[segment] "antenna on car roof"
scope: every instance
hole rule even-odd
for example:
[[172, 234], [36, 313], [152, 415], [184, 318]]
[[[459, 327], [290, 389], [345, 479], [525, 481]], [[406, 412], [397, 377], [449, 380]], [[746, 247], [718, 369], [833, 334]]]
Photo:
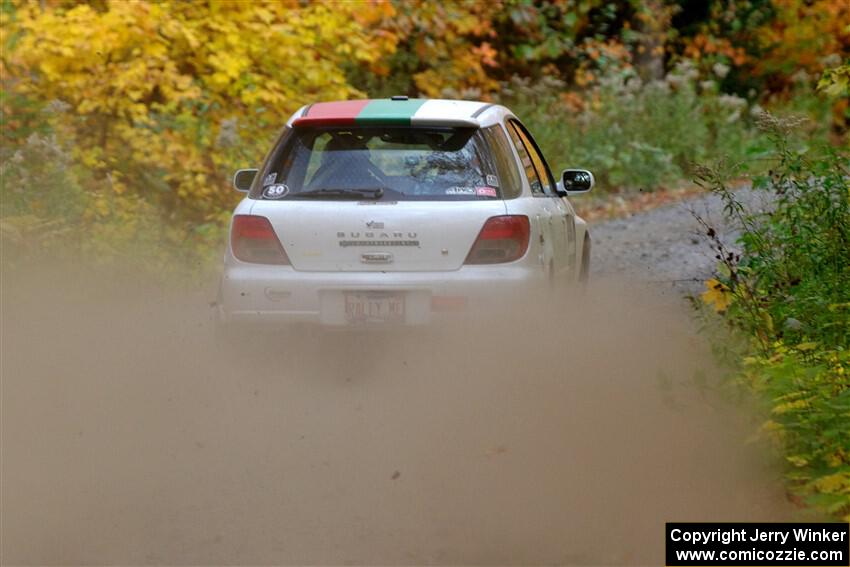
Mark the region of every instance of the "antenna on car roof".
[[395, 96], [391, 96], [391, 100], [394, 101], [405, 101], [409, 99], [409, 97], [405, 95], [393, 95]]

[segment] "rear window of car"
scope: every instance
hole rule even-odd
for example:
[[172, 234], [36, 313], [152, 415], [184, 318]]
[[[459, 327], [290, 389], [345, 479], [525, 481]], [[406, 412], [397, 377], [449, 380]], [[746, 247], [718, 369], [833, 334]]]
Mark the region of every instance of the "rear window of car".
[[515, 168], [505, 158], [506, 138], [499, 126], [496, 133], [492, 129], [396, 127], [359, 127], [293, 128], [272, 152], [252, 192], [253, 198], [282, 200], [309, 198], [313, 199], [370, 198], [393, 201], [410, 200], [483, 200], [514, 197], [520, 180]]

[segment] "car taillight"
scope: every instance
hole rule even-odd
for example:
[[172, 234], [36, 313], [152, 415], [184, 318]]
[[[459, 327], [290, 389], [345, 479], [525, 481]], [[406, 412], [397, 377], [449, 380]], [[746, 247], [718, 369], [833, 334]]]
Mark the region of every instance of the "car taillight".
[[525, 254], [529, 244], [530, 228], [528, 217], [523, 215], [506, 215], [492, 217], [487, 220], [483, 227], [466, 259], [465, 264], [492, 264], [509, 262], [519, 259]]
[[234, 256], [238, 259], [245, 262], [267, 264], [288, 265], [290, 262], [268, 218], [262, 216], [246, 215], [235, 215], [233, 221], [231, 236], [231, 245]]

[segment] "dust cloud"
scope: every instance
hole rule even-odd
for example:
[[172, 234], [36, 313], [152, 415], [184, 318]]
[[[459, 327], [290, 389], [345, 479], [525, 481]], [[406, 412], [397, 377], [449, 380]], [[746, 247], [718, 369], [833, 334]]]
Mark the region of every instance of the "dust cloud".
[[790, 514], [774, 470], [758, 447], [744, 443], [750, 429], [744, 411], [695, 386], [694, 376], [710, 381], [718, 375], [707, 347], [679, 299], [627, 282], [593, 282], [588, 292], [540, 312], [520, 298], [489, 316], [444, 328], [400, 333], [324, 334], [307, 330], [259, 336], [237, 350], [220, 348], [214, 343], [209, 304], [215, 291], [146, 283], [130, 274], [106, 278], [80, 268], [5, 271], [2, 292], [2, 563], [16, 564], [663, 564], [664, 521], [736, 521], [783, 520]]

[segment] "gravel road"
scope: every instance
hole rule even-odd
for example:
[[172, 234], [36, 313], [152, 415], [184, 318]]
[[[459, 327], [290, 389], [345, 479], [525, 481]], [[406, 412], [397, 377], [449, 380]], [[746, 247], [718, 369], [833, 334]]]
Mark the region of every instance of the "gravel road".
[[[714, 226], [727, 243], [733, 243], [737, 234], [736, 228], [723, 219], [721, 199], [715, 195], [707, 195], [637, 214], [630, 217], [596, 223], [590, 229], [593, 240], [591, 269], [593, 276], [633, 280], [655, 284], [662, 290], [674, 290], [680, 293], [694, 293], [703, 289], [702, 282], [710, 277], [717, 261], [704, 232], [695, 218], [694, 212]], [[735, 194], [747, 207], [765, 207], [765, 194], [742, 188]]]

